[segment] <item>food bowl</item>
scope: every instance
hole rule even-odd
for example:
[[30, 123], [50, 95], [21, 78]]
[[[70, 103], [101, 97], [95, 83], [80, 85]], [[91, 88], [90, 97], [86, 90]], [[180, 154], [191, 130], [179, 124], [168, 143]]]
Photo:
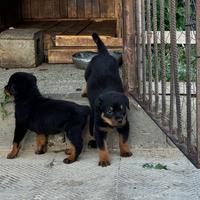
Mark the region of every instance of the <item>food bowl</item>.
[[[72, 59], [76, 67], [80, 69], [86, 69], [89, 63], [92, 59], [95, 56], [99, 54], [96, 52], [88, 51], [84, 51], [82, 52], [78, 52], [72, 55]], [[117, 51], [109, 51], [110, 55], [111, 55], [116, 59], [120, 66], [121, 66], [122, 62], [122, 53]]]
[[112, 55], [117, 61], [120, 67], [122, 64], [122, 52], [118, 51], [109, 51], [110, 55]]
[[89, 63], [92, 59], [93, 57], [97, 55], [97, 53], [96, 52], [88, 51], [84, 51], [82, 52], [78, 52], [72, 55], [72, 59], [76, 67], [82, 69], [86, 69]]

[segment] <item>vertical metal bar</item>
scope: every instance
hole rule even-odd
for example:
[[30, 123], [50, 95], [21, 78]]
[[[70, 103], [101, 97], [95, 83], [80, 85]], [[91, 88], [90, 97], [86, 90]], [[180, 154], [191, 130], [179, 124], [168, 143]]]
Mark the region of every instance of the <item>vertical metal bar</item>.
[[138, 80], [138, 96], [140, 99], [141, 95], [141, 85], [142, 79], [141, 81], [142, 77], [142, 49], [141, 32], [141, 17], [142, 19], [141, 14], [141, 2], [140, 0], [136, 0], [136, 20], [137, 32], [136, 36], [137, 34], [137, 64]]
[[187, 87], [187, 146], [189, 153], [191, 149], [191, 136], [192, 132], [191, 121], [191, 48], [190, 33], [191, 29], [190, 22], [190, 0], [185, 0], [185, 6], [186, 24], [186, 65]]
[[200, 0], [196, 1], [196, 32], [197, 50], [197, 80], [196, 87], [197, 85], [196, 94], [197, 98], [196, 99], [196, 105], [197, 107], [196, 112], [196, 116], [197, 134], [197, 162], [200, 167], [200, 1], [198, 1]]
[[154, 78], [155, 76], [154, 80], [155, 92], [155, 113], [156, 117], [158, 115], [159, 99], [158, 82], [159, 81], [158, 78], [158, 47], [157, 40], [158, 42], [157, 29], [157, 0], [153, 0], [153, 31], [154, 47], [154, 65], [155, 73]]
[[162, 96], [162, 121], [163, 125], [165, 125], [166, 107], [166, 74], [165, 57], [165, 35], [164, 18], [164, 0], [160, 0], [160, 27], [161, 37], [160, 54], [160, 58], [161, 74]]
[[148, 78], [149, 86], [148, 90], [149, 94], [149, 110], [152, 111], [152, 59], [151, 42], [151, 34], [152, 36], [151, 29], [151, 1], [149, 0], [147, 0], [147, 43], [148, 59]]
[[[171, 133], [172, 135], [174, 131], [173, 132], [174, 126], [174, 67], [172, 59], [172, 53], [171, 51], [170, 57], [171, 61], [170, 59], [170, 76], [171, 74], [170, 79], [170, 110], [169, 129]], [[170, 31], [172, 28], [171, 29], [172, 24], [172, 19], [171, 14], [169, 14], [170, 18]], [[169, 2], [169, 13], [171, 13], [171, 0], [167, 1]], [[172, 41], [171, 32], [170, 34], [170, 41], [172, 45]]]
[[179, 142], [180, 143], [184, 142], [183, 141], [182, 134], [182, 127], [181, 114], [180, 99], [179, 84], [178, 75], [177, 60], [178, 54], [177, 56], [178, 51], [177, 53], [176, 35], [176, 0], [171, 0], [171, 14], [170, 12], [171, 18], [170, 32], [171, 38], [172, 54], [172, 58], [174, 73], [174, 79], [175, 91], [176, 101], [177, 119], [177, 134]]
[[145, 25], [145, 4], [144, 0], [141, 0], [141, 7], [142, 23], [142, 60], [143, 64], [142, 62], [143, 66], [142, 74], [143, 86], [143, 101], [145, 104], [146, 100], [146, 37], [145, 30], [146, 32]]

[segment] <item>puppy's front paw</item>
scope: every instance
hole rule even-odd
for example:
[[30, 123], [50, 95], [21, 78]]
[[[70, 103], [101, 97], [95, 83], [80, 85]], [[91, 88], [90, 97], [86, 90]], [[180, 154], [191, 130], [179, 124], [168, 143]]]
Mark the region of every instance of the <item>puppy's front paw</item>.
[[62, 161], [66, 164], [70, 164], [76, 161], [77, 160], [72, 160], [68, 158], [66, 158]]
[[121, 155], [119, 156], [124, 157], [131, 157], [133, 155], [132, 152], [123, 152], [119, 154]]
[[7, 159], [13, 159], [17, 157], [17, 153], [16, 153], [12, 151], [11, 152], [7, 154]]
[[40, 155], [46, 153], [46, 150], [45, 152], [42, 148], [42, 150], [36, 150], [35, 153], [36, 154]]
[[10, 153], [7, 154], [7, 159], [11, 159], [16, 158], [21, 147], [21, 145], [16, 144], [15, 142], [12, 146]]
[[41, 146], [36, 149], [35, 154], [39, 154], [38, 155], [46, 153], [47, 149], [45, 145], [43, 146]]
[[100, 160], [98, 164], [98, 165], [102, 167], [106, 167], [110, 165], [110, 161], [106, 160]]

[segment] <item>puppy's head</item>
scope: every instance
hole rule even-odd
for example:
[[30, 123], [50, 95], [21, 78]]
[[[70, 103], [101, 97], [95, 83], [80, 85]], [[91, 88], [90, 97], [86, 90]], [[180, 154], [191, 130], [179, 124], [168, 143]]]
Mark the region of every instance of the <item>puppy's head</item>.
[[33, 75], [29, 73], [21, 72], [17, 72], [10, 76], [8, 83], [4, 88], [4, 93], [7, 95], [15, 97], [20, 96], [25, 96], [32, 92], [35, 87], [36, 90], [37, 86], [36, 83], [37, 81], [36, 77]]
[[107, 92], [107, 93], [100, 95], [96, 101], [96, 109], [97, 113], [98, 113], [103, 121], [113, 127], [119, 127], [123, 126], [126, 122], [127, 119], [126, 108], [130, 109], [129, 108], [129, 101], [127, 97], [124, 94], [116, 92]]

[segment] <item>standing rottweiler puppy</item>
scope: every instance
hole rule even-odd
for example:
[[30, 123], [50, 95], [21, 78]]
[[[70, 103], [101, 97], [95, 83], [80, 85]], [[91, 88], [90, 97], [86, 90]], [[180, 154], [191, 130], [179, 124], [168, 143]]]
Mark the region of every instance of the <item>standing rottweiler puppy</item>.
[[127, 142], [129, 134], [129, 123], [127, 117], [126, 109], [129, 108], [129, 102], [128, 98], [124, 94], [123, 85], [119, 73], [119, 66], [115, 58], [110, 55], [107, 49], [104, 44], [95, 32], [92, 36], [98, 48], [98, 55], [94, 57], [89, 64], [87, 68], [85, 73], [85, 77], [87, 84], [86, 89], [90, 104], [92, 109], [92, 113], [90, 127], [90, 132], [94, 132], [97, 148], [98, 146], [100, 159], [98, 164], [103, 167], [110, 165], [109, 157], [105, 142], [107, 133], [109, 128], [116, 129], [119, 135], [119, 139], [120, 155], [123, 157], [128, 157], [132, 155], [129, 149]]
[[88, 106], [82, 106], [71, 102], [59, 100], [55, 100], [48, 98], [43, 97], [40, 93], [37, 86], [37, 81], [35, 76], [31, 74], [23, 72], [17, 72], [12, 75], [9, 80], [7, 85], [5, 87], [5, 93], [10, 95], [14, 97], [15, 109], [15, 115], [16, 123], [12, 148], [10, 152], [7, 156], [7, 158], [11, 159], [16, 157], [20, 149], [20, 144], [26, 133], [28, 129], [37, 133], [36, 140], [37, 145], [36, 154], [44, 154], [47, 150], [47, 136], [51, 134], [56, 134], [65, 131], [67, 136], [70, 141], [72, 145], [70, 150], [70, 154], [68, 158], [64, 159], [63, 163], [71, 163], [77, 160], [78, 157], [82, 150], [83, 145], [82, 136], [82, 131], [87, 121], [90, 110]]

